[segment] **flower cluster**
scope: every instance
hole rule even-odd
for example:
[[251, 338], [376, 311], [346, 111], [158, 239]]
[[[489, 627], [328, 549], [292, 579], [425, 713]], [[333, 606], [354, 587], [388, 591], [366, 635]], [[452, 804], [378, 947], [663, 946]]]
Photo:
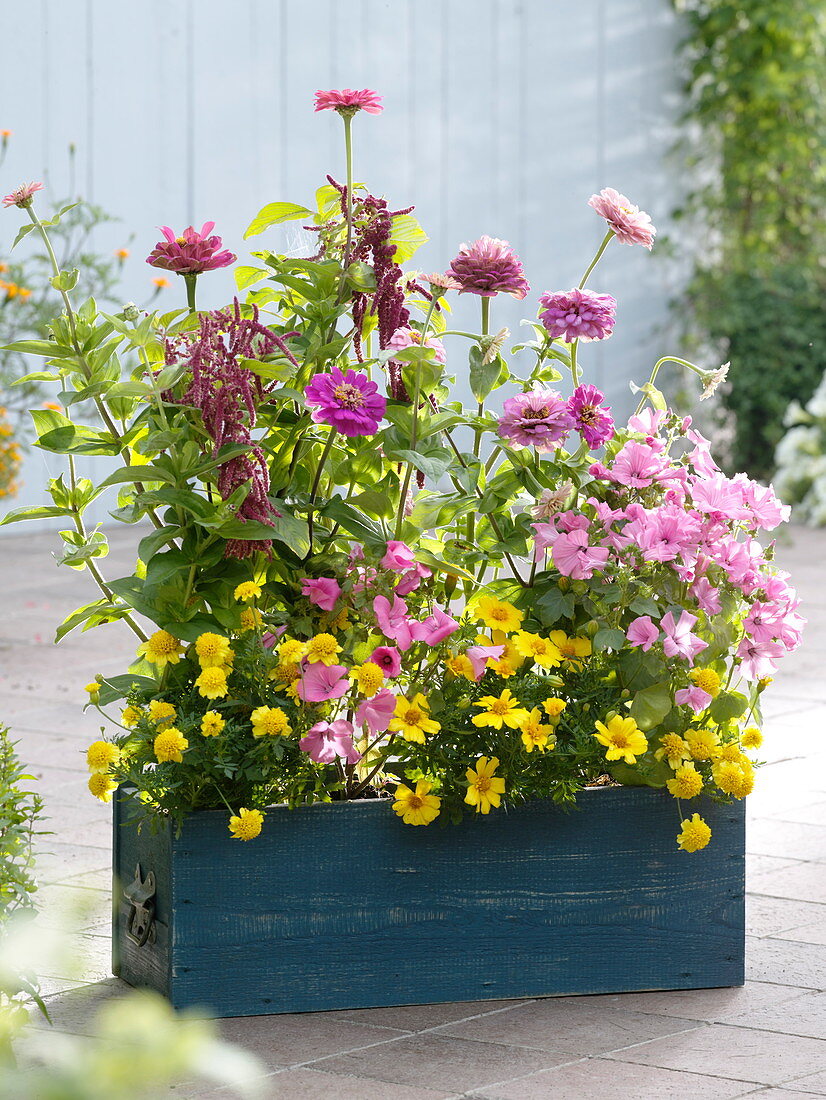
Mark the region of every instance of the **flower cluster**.
[[0, 406], [0, 498], [14, 496], [18, 490], [18, 484], [17, 480], [21, 462], [21, 449], [14, 436], [14, 431], [7, 417], [6, 409]]

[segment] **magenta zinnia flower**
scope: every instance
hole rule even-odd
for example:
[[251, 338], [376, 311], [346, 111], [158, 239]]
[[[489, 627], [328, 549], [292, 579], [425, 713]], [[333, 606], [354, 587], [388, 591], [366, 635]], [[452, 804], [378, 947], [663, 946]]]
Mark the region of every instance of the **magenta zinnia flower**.
[[623, 195], [612, 188], [605, 188], [597, 195], [592, 195], [587, 204], [605, 219], [619, 241], [630, 245], [641, 244], [651, 251], [656, 230], [649, 215], [641, 210]]
[[314, 375], [304, 391], [307, 404], [313, 408], [312, 419], [316, 422], [326, 423], [348, 437], [373, 435], [385, 414], [386, 399], [378, 393], [378, 387], [364, 374], [349, 370], [344, 374], [335, 366], [330, 372]]
[[33, 182], [19, 187], [4, 197], [3, 202], [4, 209], [15, 205], [20, 208], [25, 208], [31, 206], [32, 202], [32, 196], [38, 191], [42, 190], [44, 186], [42, 182]]
[[204, 223], [199, 233], [191, 226], [186, 228], [178, 238], [169, 226], [160, 227], [165, 239], [157, 243], [145, 261], [150, 265], [182, 275], [196, 275], [203, 272], [228, 266], [236, 260], [236, 255], [226, 250], [222, 250], [222, 238], [209, 235], [214, 227], [214, 222]]
[[356, 90], [344, 89], [340, 90], [316, 91], [314, 100], [316, 112], [327, 109], [335, 110], [341, 113], [354, 113], [360, 110], [373, 114], [381, 113], [383, 109], [382, 96], [369, 89]]
[[567, 409], [573, 421], [573, 425], [588, 445], [589, 449], [595, 449], [614, 436], [614, 424], [608, 407], [603, 405], [604, 395], [593, 385], [585, 384], [577, 387], [567, 403]]
[[576, 288], [566, 292], [547, 293], [540, 297], [540, 304], [544, 309], [539, 316], [543, 325], [553, 338], [560, 338], [569, 343], [579, 339], [588, 341], [605, 339], [612, 334], [615, 321], [616, 300], [612, 297]]
[[507, 399], [504, 403], [502, 416], [499, 421], [498, 430], [500, 437], [522, 446], [534, 446], [539, 453], [554, 450], [554, 445], [563, 439], [572, 426], [572, 419], [565, 402], [556, 391], [536, 388], [531, 391]]
[[472, 293], [489, 298], [499, 292], [507, 293], [520, 300], [525, 298], [530, 286], [524, 275], [522, 263], [507, 241], [483, 236], [470, 245], [462, 244], [447, 273], [460, 284], [460, 293]]

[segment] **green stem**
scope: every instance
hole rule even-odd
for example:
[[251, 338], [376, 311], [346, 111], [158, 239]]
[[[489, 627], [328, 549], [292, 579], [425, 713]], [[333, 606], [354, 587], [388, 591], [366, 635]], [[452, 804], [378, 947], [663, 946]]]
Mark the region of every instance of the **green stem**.
[[196, 291], [197, 275], [190, 273], [183, 276], [186, 284], [187, 303], [190, 315], [197, 313], [196, 306]]
[[343, 265], [344, 272], [348, 266], [352, 244], [353, 216], [353, 173], [352, 142], [352, 116], [343, 114], [345, 142], [346, 174], [346, 238]]
[[573, 341], [571, 348], [571, 370], [574, 389], [579, 385], [579, 372], [577, 364], [577, 351], [579, 342], [578, 339]]
[[[421, 385], [421, 363], [416, 364], [414, 393], [412, 407], [412, 421], [410, 443], [410, 449], [415, 452], [418, 438], [418, 426]], [[404, 517], [405, 507], [413, 471], [413, 463], [408, 463], [401, 491], [395, 526], [395, 538], [400, 540]], [[421, 344], [424, 346], [428, 329], [432, 318], [436, 303], [435, 299], [430, 303], [421, 334]]]
[[308, 510], [308, 533], [309, 547], [307, 557], [312, 554], [314, 529], [314, 507], [323, 469], [333, 447], [337, 433], [336, 429], [331, 428], [330, 434], [320, 457], [311, 489]]
[[578, 286], [578, 290], [584, 288], [588, 278], [602, 256], [604, 252], [614, 235], [614, 230], [608, 230], [595, 255], [585, 272]]
[[[656, 362], [648, 382], [647, 386], [653, 386], [662, 365], [667, 362], [671, 362], [686, 367], [701, 376], [705, 373], [701, 368], [684, 359], [674, 356], [664, 356]], [[634, 415], [636, 416], [640, 414], [649, 395], [644, 392], [636, 409]]]
[[[490, 308], [490, 297], [481, 296], [481, 336], [487, 336], [489, 332]], [[475, 513], [471, 513], [467, 520], [467, 540], [472, 549], [475, 542]], [[474, 457], [478, 459], [480, 453], [482, 430], [478, 426], [474, 431], [473, 451]], [[479, 400], [477, 407], [477, 416], [481, 418], [484, 412], [484, 400]]]

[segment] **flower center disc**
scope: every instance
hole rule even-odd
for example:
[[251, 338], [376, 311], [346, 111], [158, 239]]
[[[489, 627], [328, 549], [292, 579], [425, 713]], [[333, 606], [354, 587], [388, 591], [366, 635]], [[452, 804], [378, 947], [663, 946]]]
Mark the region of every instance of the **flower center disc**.
[[333, 392], [336, 400], [341, 406], [351, 409], [358, 409], [364, 406], [365, 402], [363, 393], [355, 386], [347, 382], [335, 387]]

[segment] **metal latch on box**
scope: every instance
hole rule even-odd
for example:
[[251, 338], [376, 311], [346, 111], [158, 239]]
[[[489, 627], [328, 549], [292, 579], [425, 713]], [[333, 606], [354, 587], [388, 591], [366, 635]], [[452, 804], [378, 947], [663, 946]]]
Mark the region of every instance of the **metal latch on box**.
[[154, 873], [150, 871], [145, 880], [142, 878], [140, 864], [137, 863], [134, 881], [124, 890], [124, 896], [130, 903], [130, 910], [127, 918], [126, 929], [126, 936], [139, 946], [155, 942], [156, 937], [154, 920], [155, 904], [154, 900], [156, 885]]

